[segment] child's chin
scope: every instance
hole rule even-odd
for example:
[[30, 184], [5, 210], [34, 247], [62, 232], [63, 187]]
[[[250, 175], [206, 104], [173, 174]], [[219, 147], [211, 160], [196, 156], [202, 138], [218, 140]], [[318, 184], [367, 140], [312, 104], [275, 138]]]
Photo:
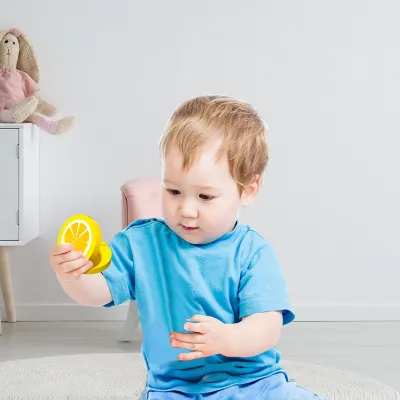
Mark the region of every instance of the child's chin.
[[196, 245], [203, 245], [208, 244], [216, 240], [215, 238], [211, 238], [202, 236], [180, 235], [185, 241], [191, 244]]
[[191, 244], [195, 244], [197, 245], [201, 244], [205, 244], [206, 242], [203, 238], [191, 236], [192, 235], [188, 235], [182, 234], [184, 235], [180, 235], [185, 241]]
[[180, 232], [176, 232], [182, 239], [191, 244], [198, 245], [207, 243], [207, 242], [204, 237], [201, 236], [203, 235], [195, 235], [188, 233], [184, 233], [186, 232], [178, 231]]

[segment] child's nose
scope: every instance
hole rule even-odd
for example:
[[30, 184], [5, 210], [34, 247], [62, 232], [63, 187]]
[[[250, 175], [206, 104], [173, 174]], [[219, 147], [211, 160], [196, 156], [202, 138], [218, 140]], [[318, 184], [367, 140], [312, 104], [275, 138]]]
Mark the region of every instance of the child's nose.
[[182, 204], [181, 209], [181, 213], [184, 218], [196, 218], [198, 214], [197, 208], [194, 202], [188, 201], [184, 201]]

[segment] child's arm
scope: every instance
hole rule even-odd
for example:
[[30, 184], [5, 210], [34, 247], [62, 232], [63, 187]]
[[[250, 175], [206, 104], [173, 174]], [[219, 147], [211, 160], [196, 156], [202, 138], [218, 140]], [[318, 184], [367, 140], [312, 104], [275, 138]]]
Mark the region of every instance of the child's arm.
[[51, 250], [50, 259], [50, 263], [53, 268], [62, 287], [69, 296], [79, 304], [90, 306], [101, 306], [111, 301], [112, 299], [106, 280], [102, 274], [86, 275], [82, 274], [92, 266], [90, 262], [78, 252], [73, 251], [73, 246], [69, 244], [56, 244]]
[[237, 357], [250, 357], [255, 356], [264, 352], [275, 346], [279, 340], [282, 328], [282, 313], [278, 311], [271, 311], [269, 312], [259, 313], [246, 317], [240, 322], [235, 324], [227, 325], [227, 333], [229, 337], [227, 340], [230, 346], [229, 353]]
[[100, 274], [82, 275], [74, 281], [68, 282], [59, 281], [64, 290], [73, 300], [82, 305], [88, 306], [99, 307], [112, 301], [111, 293], [107, 284], [106, 280], [103, 275], [99, 273]]
[[239, 322], [235, 323], [224, 323], [213, 317], [197, 315], [189, 319], [196, 323], [186, 322], [184, 329], [195, 333], [183, 333], [173, 332], [171, 336], [171, 345], [193, 351], [189, 353], [183, 353], [178, 356], [182, 360], [188, 360], [217, 354], [221, 354], [230, 357], [241, 357], [258, 355], [271, 348], [277, 343], [283, 325], [290, 323], [295, 318], [288, 296], [285, 279], [283, 275], [278, 261], [273, 250], [269, 245], [265, 245], [254, 254], [247, 267], [243, 270], [238, 290]]
[[171, 346], [192, 350], [192, 353], [181, 353], [178, 357], [182, 360], [190, 360], [215, 354], [221, 354], [228, 357], [250, 357], [255, 356], [264, 352], [275, 346], [279, 339], [283, 321], [281, 312], [269, 311], [252, 315], [243, 318], [241, 322], [233, 324], [226, 324], [213, 317], [198, 315], [193, 316], [190, 321], [185, 324], [184, 329], [195, 333], [183, 333], [173, 332], [171, 335]]

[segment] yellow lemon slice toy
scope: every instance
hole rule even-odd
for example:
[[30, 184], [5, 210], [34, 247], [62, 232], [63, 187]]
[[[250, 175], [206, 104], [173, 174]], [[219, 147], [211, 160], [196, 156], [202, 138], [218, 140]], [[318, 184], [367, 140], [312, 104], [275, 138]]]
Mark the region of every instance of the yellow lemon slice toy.
[[111, 250], [107, 244], [101, 240], [102, 238], [100, 226], [98, 224], [93, 218], [83, 214], [76, 214], [67, 219], [62, 226], [58, 235], [58, 244], [70, 243], [73, 244], [75, 251], [81, 251], [85, 257], [92, 261], [93, 265], [85, 274], [93, 274], [101, 272], [109, 266], [112, 256]]

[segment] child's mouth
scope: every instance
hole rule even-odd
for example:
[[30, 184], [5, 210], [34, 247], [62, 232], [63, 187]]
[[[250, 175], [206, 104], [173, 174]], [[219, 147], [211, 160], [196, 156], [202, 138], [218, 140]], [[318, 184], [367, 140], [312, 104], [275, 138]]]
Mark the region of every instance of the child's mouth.
[[182, 228], [186, 231], [194, 231], [198, 229], [198, 227], [189, 227], [181, 224]]

